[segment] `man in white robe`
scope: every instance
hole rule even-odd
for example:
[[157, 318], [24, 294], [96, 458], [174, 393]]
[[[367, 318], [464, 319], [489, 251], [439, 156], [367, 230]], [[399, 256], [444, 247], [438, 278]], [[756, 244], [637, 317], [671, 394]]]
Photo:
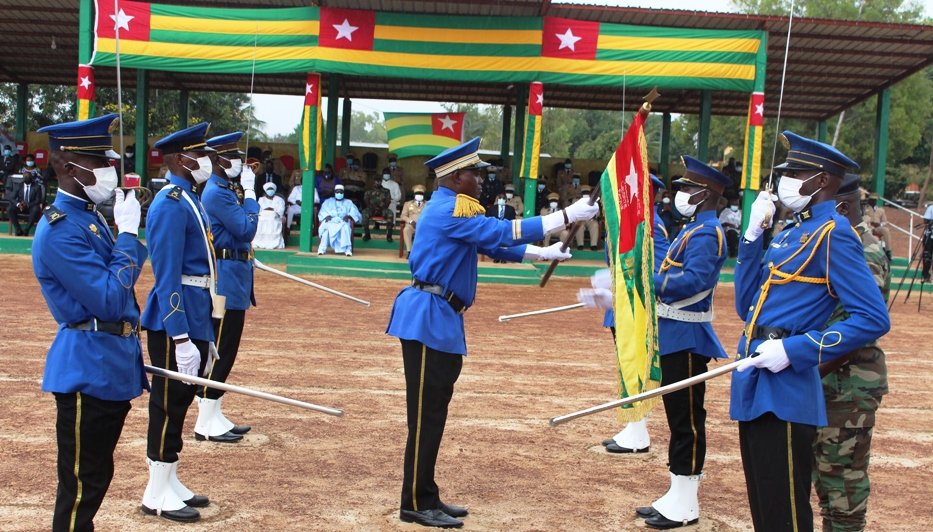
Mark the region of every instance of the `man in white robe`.
[[257, 231], [252, 244], [254, 249], [277, 249], [286, 247], [282, 231], [282, 220], [286, 207], [286, 203], [282, 196], [276, 195], [277, 186], [272, 182], [263, 183], [264, 196], [258, 199], [260, 210]]
[[336, 185], [334, 197], [325, 200], [321, 207], [318, 217], [320, 222], [319, 231], [320, 242], [317, 250], [318, 255], [324, 255], [327, 248], [332, 247], [335, 253], [343, 253], [347, 256], [352, 256], [352, 239], [353, 223], [360, 223], [362, 219], [361, 213], [353, 202], [345, 198], [344, 185]]

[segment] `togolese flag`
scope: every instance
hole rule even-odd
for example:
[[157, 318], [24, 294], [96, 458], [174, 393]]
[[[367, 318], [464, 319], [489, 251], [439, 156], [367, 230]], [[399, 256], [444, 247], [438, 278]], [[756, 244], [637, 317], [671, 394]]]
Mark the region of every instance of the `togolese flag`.
[[[603, 174], [600, 183], [604, 204], [607, 241], [613, 284], [613, 308], [615, 316], [617, 364], [619, 375], [619, 398], [625, 398], [659, 387], [661, 377], [657, 335], [657, 322], [653, 272], [653, 191], [650, 180], [644, 124], [646, 113], [638, 112]], [[620, 408], [617, 414], [620, 422], [640, 421], [658, 402], [658, 397]]]
[[304, 103], [301, 121], [299, 145], [299, 160], [301, 170], [314, 172], [321, 169], [322, 155], [322, 117], [320, 112], [321, 94], [320, 86], [321, 76], [316, 73], [309, 73], [307, 77]]
[[407, 113], [384, 113], [386, 127], [388, 139], [388, 151], [396, 153], [399, 158], [421, 155], [434, 156], [449, 148], [454, 147], [462, 143], [463, 124], [465, 113], [436, 113], [432, 114], [424, 113], [411, 114]]
[[94, 75], [94, 68], [86, 65], [79, 65], [78, 70], [77, 97], [77, 106], [76, 119], [80, 121], [89, 119], [95, 117], [96, 109], [96, 101]]
[[543, 84], [539, 82], [532, 82], [529, 88], [529, 94], [527, 124], [525, 138], [525, 143], [519, 176], [523, 178], [537, 179], [540, 153], [541, 124], [543, 107]]

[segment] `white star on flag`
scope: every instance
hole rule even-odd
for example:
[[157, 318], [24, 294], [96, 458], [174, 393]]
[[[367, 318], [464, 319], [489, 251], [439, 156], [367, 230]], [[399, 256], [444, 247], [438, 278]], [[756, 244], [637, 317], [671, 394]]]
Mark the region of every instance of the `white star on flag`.
[[764, 103], [755, 105], [755, 110], [754, 114], [762, 115], [763, 117], [763, 104]]
[[311, 95], [313, 95], [314, 90], [313, 92], [314, 86], [311, 84], [306, 84], [306, 94]]
[[442, 129], [449, 129], [453, 132], [455, 132], [453, 125], [458, 122], [449, 117], [447, 114], [444, 118], [438, 118], [442, 123]]
[[565, 34], [554, 34], [559, 38], [561, 42], [559, 49], [569, 48], [575, 52], [575, 43], [583, 38], [581, 37], [577, 37], [573, 35], [571, 30], [572, 29], [568, 28]]
[[83, 88], [86, 89], [92, 85], [92, 84], [89, 79], [89, 77], [81, 77], [79, 85]]
[[348, 19], [345, 19], [341, 25], [332, 25], [338, 32], [337, 36], [335, 40], [338, 40], [342, 38], [346, 38], [347, 40], [352, 42], [352, 33], [359, 28], [349, 24]]
[[542, 105], [543, 105], [543, 93], [537, 95], [537, 104]]
[[129, 31], [129, 22], [136, 17], [126, 15], [123, 9], [120, 9], [117, 15], [110, 15], [110, 17], [115, 23], [115, 28], [125, 29], [125, 30]]
[[637, 186], [637, 173], [634, 164], [634, 159], [630, 159], [630, 172], [625, 178], [626, 183], [629, 187], [631, 192], [631, 200], [634, 200], [637, 196], [638, 187]]

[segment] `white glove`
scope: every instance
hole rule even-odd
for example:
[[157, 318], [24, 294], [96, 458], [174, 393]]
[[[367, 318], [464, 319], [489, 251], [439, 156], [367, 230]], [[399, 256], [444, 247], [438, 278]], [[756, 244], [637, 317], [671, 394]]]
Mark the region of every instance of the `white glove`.
[[744, 238], [749, 241], [756, 241], [765, 231], [761, 224], [767, 219], [767, 227], [770, 228], [774, 221], [775, 207], [769, 192], [765, 191], [761, 191], [751, 207], [748, 227], [745, 233]]
[[775, 340], [763, 341], [756, 349], [757, 357], [751, 357], [744, 359], [737, 369], [740, 373], [752, 367], [768, 369], [773, 373], [777, 373], [785, 369], [791, 364], [784, 348], [782, 340]]
[[179, 373], [192, 376], [197, 376], [198, 371], [200, 364], [200, 353], [198, 349], [191, 340], [183, 343], [176, 343], [175, 350], [175, 357]]
[[255, 191], [255, 185], [256, 177], [251, 167], [247, 165], [244, 165], [241, 171], [240, 178], [240, 182], [244, 189], [244, 192], [250, 190]]
[[589, 205], [589, 199], [581, 199], [564, 209], [567, 215], [568, 220], [572, 223], [579, 221], [584, 221], [592, 219], [599, 214], [600, 208], [598, 202], [594, 202], [594, 205]]
[[[538, 260], [549, 261], [557, 260], [562, 261], [571, 258], [571, 254], [569, 253], [569, 249], [566, 251], [560, 251], [563, 244], [562, 242], [557, 242], [547, 247], [541, 248], [537, 248], [536, 252]], [[526, 255], [528, 252], [526, 248]]]
[[215, 342], [209, 342], [208, 357], [202, 376], [209, 377], [211, 373], [213, 366], [216, 361], [220, 359], [219, 353], [216, 348]]
[[612, 308], [612, 294], [610, 290], [599, 288], [589, 289], [585, 288], [581, 288], [577, 295], [577, 300], [587, 308], [602, 309], [608, 309]]
[[612, 286], [612, 279], [610, 270], [606, 268], [597, 271], [591, 278], [591, 284], [593, 288], [609, 290]]
[[141, 206], [135, 195], [135, 191], [131, 191], [125, 195], [123, 190], [115, 189], [115, 200], [113, 208], [113, 214], [115, 223], [119, 233], [129, 233], [134, 235], [138, 235], [141, 216]]

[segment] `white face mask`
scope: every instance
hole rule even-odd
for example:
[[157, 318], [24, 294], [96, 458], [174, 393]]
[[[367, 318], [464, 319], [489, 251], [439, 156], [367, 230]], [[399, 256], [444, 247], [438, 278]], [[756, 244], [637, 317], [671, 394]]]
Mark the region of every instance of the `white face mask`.
[[781, 178], [778, 186], [778, 195], [781, 202], [788, 208], [795, 212], [799, 212], [805, 208], [811, 200], [812, 196], [816, 194], [821, 189], [818, 189], [811, 194], [806, 196], [801, 195], [799, 192], [804, 183], [822, 174], [822, 171], [804, 180], [800, 179], [792, 178], [786, 176]]
[[212, 164], [208, 156], [201, 156], [196, 159], [184, 154], [180, 154], [184, 157], [197, 162], [198, 164], [198, 168], [191, 171], [192, 176], [195, 180], [197, 184], [203, 183], [209, 179], [212, 171]]
[[730, 210], [734, 212], [737, 212], [738, 210], [738, 206], [734, 205], [732, 205], [731, 207], [730, 205]]
[[243, 164], [240, 159], [230, 159], [229, 161], [231, 164], [231, 168], [224, 170], [228, 178], [233, 178], [239, 175], [241, 172]]
[[544, 190], [546, 185], [540, 184], [538, 186], [537, 184], [537, 189], [539, 192]]
[[391, 177], [391, 175], [389, 174], [383, 174], [382, 178], [383, 178], [384, 181], [388, 181]]
[[557, 209], [558, 205], [558, 202], [550, 202], [549, 204], [551, 209]]
[[509, 200], [513, 199], [514, 195], [515, 194], [510, 193], [506, 193], [506, 198]]
[[274, 196], [275, 192], [273, 189], [267, 189], [265, 192], [266, 196], [270, 197], [270, 198]]
[[691, 217], [694, 215], [697, 208], [704, 200], [695, 205], [690, 205], [689, 200], [695, 195], [704, 192], [702, 190], [693, 194], [689, 194], [683, 191], [678, 191], [675, 195], [674, 204], [678, 211], [685, 217]]
[[344, 193], [342, 192], [338, 192], [340, 193], [335, 193], [334, 197], [338, 200], [343, 200], [344, 198]]
[[389, 165], [391, 168], [395, 168], [397, 165], [397, 163], [395, 162], [390, 162]]
[[420, 194], [416, 194], [414, 197], [414, 199], [418, 202], [424, 201], [423, 200], [424, 196]]
[[488, 173], [488, 178], [491, 180], [495, 179], [496, 174], [494, 173]]
[[500, 206], [505, 206], [506, 204], [506, 200], [502, 198], [500, 198], [497, 200], [497, 204]]
[[118, 175], [115, 167], [109, 166], [92, 170], [83, 167], [73, 163], [77, 168], [93, 173], [96, 179], [96, 184], [88, 186], [84, 185], [76, 176], [76, 180], [83, 188], [90, 201], [96, 204], [102, 203], [111, 197], [118, 183]]
[[670, 204], [670, 199], [669, 197], [665, 197], [662, 199], [662, 203], [665, 204]]

